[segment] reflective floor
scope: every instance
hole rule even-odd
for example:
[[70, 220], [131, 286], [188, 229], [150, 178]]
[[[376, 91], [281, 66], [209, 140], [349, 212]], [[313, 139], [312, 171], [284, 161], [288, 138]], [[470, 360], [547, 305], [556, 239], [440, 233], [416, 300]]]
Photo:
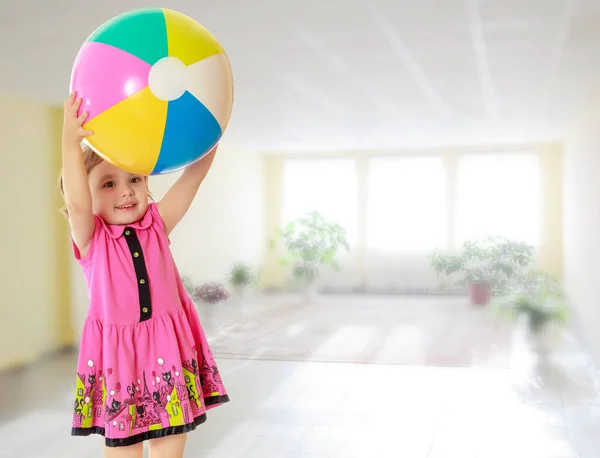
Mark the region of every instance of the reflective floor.
[[[275, 296], [251, 299], [243, 305], [233, 303], [199, 309], [232, 401], [209, 412], [207, 422], [189, 435], [186, 458], [318, 458], [392, 457], [421, 458], [511, 458], [600, 457], [600, 378], [573, 336], [567, 336], [561, 348], [545, 359], [528, 349], [526, 340], [483, 310], [472, 308], [461, 299], [377, 297], [366, 296], [321, 298], [319, 304], [304, 305], [292, 297]], [[0, 375], [0, 457], [81, 458], [102, 456], [100, 437], [70, 438], [70, 428], [75, 354], [60, 354], [22, 370]]]

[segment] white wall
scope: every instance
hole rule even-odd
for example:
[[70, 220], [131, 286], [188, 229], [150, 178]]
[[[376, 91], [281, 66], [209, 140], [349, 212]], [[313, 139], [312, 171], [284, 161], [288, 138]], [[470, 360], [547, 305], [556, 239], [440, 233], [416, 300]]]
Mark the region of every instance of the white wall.
[[[212, 167], [187, 215], [173, 232], [171, 238], [171, 247], [181, 275], [190, 277], [194, 282], [225, 281], [229, 267], [235, 262], [240, 261], [256, 264], [260, 263], [264, 250], [264, 202], [263, 191], [264, 183], [263, 164], [259, 154], [248, 154], [235, 150], [229, 150], [223, 143], [218, 152]], [[150, 187], [158, 201], [179, 175], [151, 178]]]
[[565, 148], [565, 216], [564, 220], [565, 258], [565, 286], [573, 307], [575, 324], [583, 334], [583, 338], [591, 345], [591, 349], [600, 359], [600, 290], [598, 286], [600, 279], [600, 132], [600, 93], [594, 99], [590, 99], [590, 109], [583, 114], [574, 127]]
[[[258, 265], [264, 252], [264, 200], [263, 191], [264, 183], [263, 162], [258, 154], [248, 154], [235, 150], [229, 150], [224, 142], [218, 152], [208, 176], [202, 184], [195, 200], [185, 217], [171, 234], [171, 248], [181, 275], [188, 276], [193, 282], [225, 281], [228, 269], [234, 262], [243, 261]], [[79, 266], [73, 261], [71, 292], [73, 298], [74, 320], [78, 339], [87, 308], [87, 291]], [[150, 178], [150, 188], [155, 199], [159, 200], [178, 177], [179, 173]]]

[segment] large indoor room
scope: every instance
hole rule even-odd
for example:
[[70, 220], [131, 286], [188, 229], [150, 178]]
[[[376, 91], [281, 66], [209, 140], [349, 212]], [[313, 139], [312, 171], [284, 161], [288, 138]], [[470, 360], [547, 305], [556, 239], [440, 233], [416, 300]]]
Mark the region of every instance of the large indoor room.
[[0, 19], [0, 187], [5, 205], [1, 223], [0, 328], [0, 458], [485, 458], [600, 458], [600, 291], [592, 287], [600, 276], [600, 95], [600, 0], [218, 0], [167, 0], [153, 5], [137, 0], [74, 1], [2, 0]]

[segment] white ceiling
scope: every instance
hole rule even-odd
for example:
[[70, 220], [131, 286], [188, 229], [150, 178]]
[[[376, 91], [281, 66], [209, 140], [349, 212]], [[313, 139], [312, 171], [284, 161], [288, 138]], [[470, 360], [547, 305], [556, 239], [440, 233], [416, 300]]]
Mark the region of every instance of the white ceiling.
[[163, 6], [190, 15], [211, 30], [223, 44], [232, 64], [235, 83], [234, 110], [226, 137], [228, 144], [263, 151], [316, 151], [363, 148], [384, 149], [442, 144], [561, 139], [565, 127], [600, 82], [600, 0], [215, 0], [164, 0], [158, 5], [139, 0], [1, 0], [0, 29], [0, 89], [50, 103], [60, 103], [67, 94], [72, 62], [83, 40], [100, 24], [123, 11], [145, 6]]

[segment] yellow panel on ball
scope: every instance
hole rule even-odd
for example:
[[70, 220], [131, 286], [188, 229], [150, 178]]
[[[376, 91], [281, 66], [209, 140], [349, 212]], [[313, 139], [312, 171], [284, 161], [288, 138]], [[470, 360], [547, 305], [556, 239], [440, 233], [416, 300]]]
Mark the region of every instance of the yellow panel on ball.
[[178, 12], [167, 9], [163, 9], [166, 23], [168, 48], [169, 56], [175, 57], [180, 60], [187, 66], [213, 55], [223, 52], [223, 48], [216, 38], [204, 27], [190, 18]]
[[160, 100], [153, 95], [150, 89], [147, 87], [118, 103], [95, 117], [85, 124], [85, 128], [92, 131], [93, 135], [86, 138], [87, 143], [106, 160], [129, 172], [148, 176], [154, 168], [161, 150], [162, 143], [166, 122], [168, 102]]

